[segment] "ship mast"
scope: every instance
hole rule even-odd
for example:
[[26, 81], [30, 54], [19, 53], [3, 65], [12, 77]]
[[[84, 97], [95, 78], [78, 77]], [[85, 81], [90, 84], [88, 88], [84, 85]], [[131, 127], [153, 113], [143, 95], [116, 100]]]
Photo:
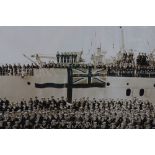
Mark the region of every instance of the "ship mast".
[[121, 32], [121, 50], [122, 52], [126, 49], [125, 48], [124, 35], [124, 32], [122, 26], [120, 26]]

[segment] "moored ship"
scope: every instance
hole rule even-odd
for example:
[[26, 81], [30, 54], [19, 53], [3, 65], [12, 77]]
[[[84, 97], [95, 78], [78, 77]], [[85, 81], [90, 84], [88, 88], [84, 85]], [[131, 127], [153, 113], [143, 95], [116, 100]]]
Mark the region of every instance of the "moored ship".
[[[122, 47], [117, 56], [110, 61], [106, 59], [106, 55], [102, 50], [101, 46], [97, 48], [96, 52], [92, 54], [92, 57], [90, 63], [85, 63], [82, 55], [84, 51], [76, 52], [71, 52], [57, 53], [56, 57], [52, 57], [42, 56], [38, 54], [32, 55], [30, 58], [25, 55], [24, 56], [29, 59], [33, 63], [30, 65], [7, 65], [1, 66], [0, 71], [0, 90], [1, 98], [8, 98], [9, 100], [16, 101], [20, 100], [23, 98], [25, 99], [34, 98], [35, 96], [48, 98], [52, 96], [59, 98], [63, 96], [67, 98], [68, 102], [72, 102], [73, 100], [78, 99], [83, 97], [96, 98], [130, 99], [134, 97], [147, 100], [154, 102], [155, 100], [154, 96], [155, 92], [155, 69], [153, 53], [145, 54], [141, 53], [137, 55], [133, 50], [127, 51], [125, 48], [123, 40], [123, 31], [121, 31], [122, 35]], [[50, 58], [51, 61], [45, 64], [42, 60], [42, 58]], [[35, 57], [35, 60], [31, 59]]]

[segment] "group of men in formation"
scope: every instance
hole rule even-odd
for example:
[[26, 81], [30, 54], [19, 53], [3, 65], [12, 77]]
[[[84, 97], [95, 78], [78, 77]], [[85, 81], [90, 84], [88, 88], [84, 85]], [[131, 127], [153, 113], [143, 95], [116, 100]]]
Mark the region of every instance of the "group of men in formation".
[[147, 55], [143, 53], [139, 53], [135, 60], [134, 56], [135, 55], [131, 52], [128, 53], [124, 52], [119, 60], [112, 64], [107, 66], [107, 75], [112, 76], [132, 77], [155, 77], [155, 65], [153, 60], [153, 56], [150, 55], [152, 54]]
[[28, 101], [23, 100], [17, 103], [13, 103], [6, 99], [0, 99], [0, 128], [3, 129], [150, 129], [155, 128], [155, 106], [151, 103], [149, 101], [145, 101], [139, 100], [135, 98], [131, 100], [122, 100], [104, 99], [96, 100], [95, 98], [91, 100], [88, 98], [83, 98], [79, 100], [75, 100], [71, 103], [67, 103], [63, 96], [61, 99], [52, 97], [47, 99], [43, 98], [38, 100], [37, 96], [35, 99], [31, 99]]
[[134, 55], [132, 52], [126, 53], [128, 52], [125, 52], [121, 54], [121, 58], [120, 58], [111, 64], [103, 64], [95, 66], [92, 64], [79, 64], [75, 63], [71, 64], [59, 63], [50, 62], [48, 63], [44, 63], [40, 66], [39, 64], [29, 64], [25, 65], [17, 64], [19, 65], [13, 64], [15, 65], [8, 64], [0, 66], [0, 75], [2, 76], [13, 75], [15, 76], [20, 75], [24, 75], [33, 76], [34, 74], [34, 69], [45, 68], [49, 69], [52, 68], [65, 68], [69, 67], [76, 68], [81, 68], [88, 69], [89, 67], [96, 68], [100, 69], [101, 68], [107, 71], [107, 75], [110, 76], [114, 76], [133, 77], [155, 77], [155, 65], [152, 61], [153, 56], [144, 54], [143, 53], [138, 55], [136, 59], [135, 60]]
[[[69, 67], [76, 68], [82, 68], [87, 69], [91, 66], [93, 69], [93, 65], [85, 64], [65, 64], [49, 62], [50, 63], [45, 63], [41, 66], [40, 66], [36, 64], [28, 64], [24, 65], [18, 64], [10, 65], [12, 64], [7, 64], [0, 66], [0, 76], [10, 76], [8, 75], [17, 76], [22, 76], [24, 73], [24, 75], [33, 76], [34, 74], [34, 69], [47, 68], [47, 69], [54, 68], [65, 68]], [[95, 67], [98, 68], [105, 68], [106, 70], [106, 66], [104, 65], [99, 65]]]
[[33, 76], [34, 71], [33, 73], [34, 68], [37, 68], [37, 66], [33, 64], [30, 65], [30, 64], [25, 65], [24, 63], [24, 65], [18, 64], [19, 65], [15, 64], [14, 65], [8, 64], [10, 65], [6, 64], [1, 66], [0, 67], [0, 76], [7, 76], [11, 75], [14, 76], [18, 76], [24, 74], [26, 74], [30, 76]]

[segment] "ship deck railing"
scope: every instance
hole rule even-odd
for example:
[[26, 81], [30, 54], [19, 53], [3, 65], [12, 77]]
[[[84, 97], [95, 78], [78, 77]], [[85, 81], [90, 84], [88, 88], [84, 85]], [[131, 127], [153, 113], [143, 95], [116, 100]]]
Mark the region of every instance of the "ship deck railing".
[[116, 72], [110, 72], [112, 73], [107, 73], [107, 76], [116, 77], [138, 77], [151, 78], [155, 78], [155, 72], [147, 72], [143, 73], [139, 72], [122, 72], [124, 73]]

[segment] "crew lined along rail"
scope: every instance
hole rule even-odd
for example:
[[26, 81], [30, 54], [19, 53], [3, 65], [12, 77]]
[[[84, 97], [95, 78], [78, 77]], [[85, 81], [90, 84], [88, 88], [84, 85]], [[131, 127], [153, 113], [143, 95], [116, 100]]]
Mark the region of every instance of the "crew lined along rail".
[[[155, 75], [155, 66], [138, 66], [128, 65], [124, 66], [110, 65], [99, 65], [95, 67], [92, 64], [91, 66], [87, 64], [81, 65], [83, 64], [66, 65], [62, 64], [48, 63], [50, 64], [45, 64], [42, 68], [48, 69], [53, 68], [59, 69], [60, 68], [66, 68], [70, 66], [70, 67], [75, 68], [80, 68], [87, 69], [90, 67], [97, 69], [104, 69], [105, 71], [105, 75], [109, 76], [122, 77], [153, 77], [154, 79]], [[34, 74], [34, 69], [39, 69], [41, 68], [37, 65], [31, 64], [23, 65], [17, 64], [19, 65], [6, 65], [8, 64], [0, 66], [0, 76], [20, 76], [24, 74], [25, 75], [29, 76], [33, 76]]]

